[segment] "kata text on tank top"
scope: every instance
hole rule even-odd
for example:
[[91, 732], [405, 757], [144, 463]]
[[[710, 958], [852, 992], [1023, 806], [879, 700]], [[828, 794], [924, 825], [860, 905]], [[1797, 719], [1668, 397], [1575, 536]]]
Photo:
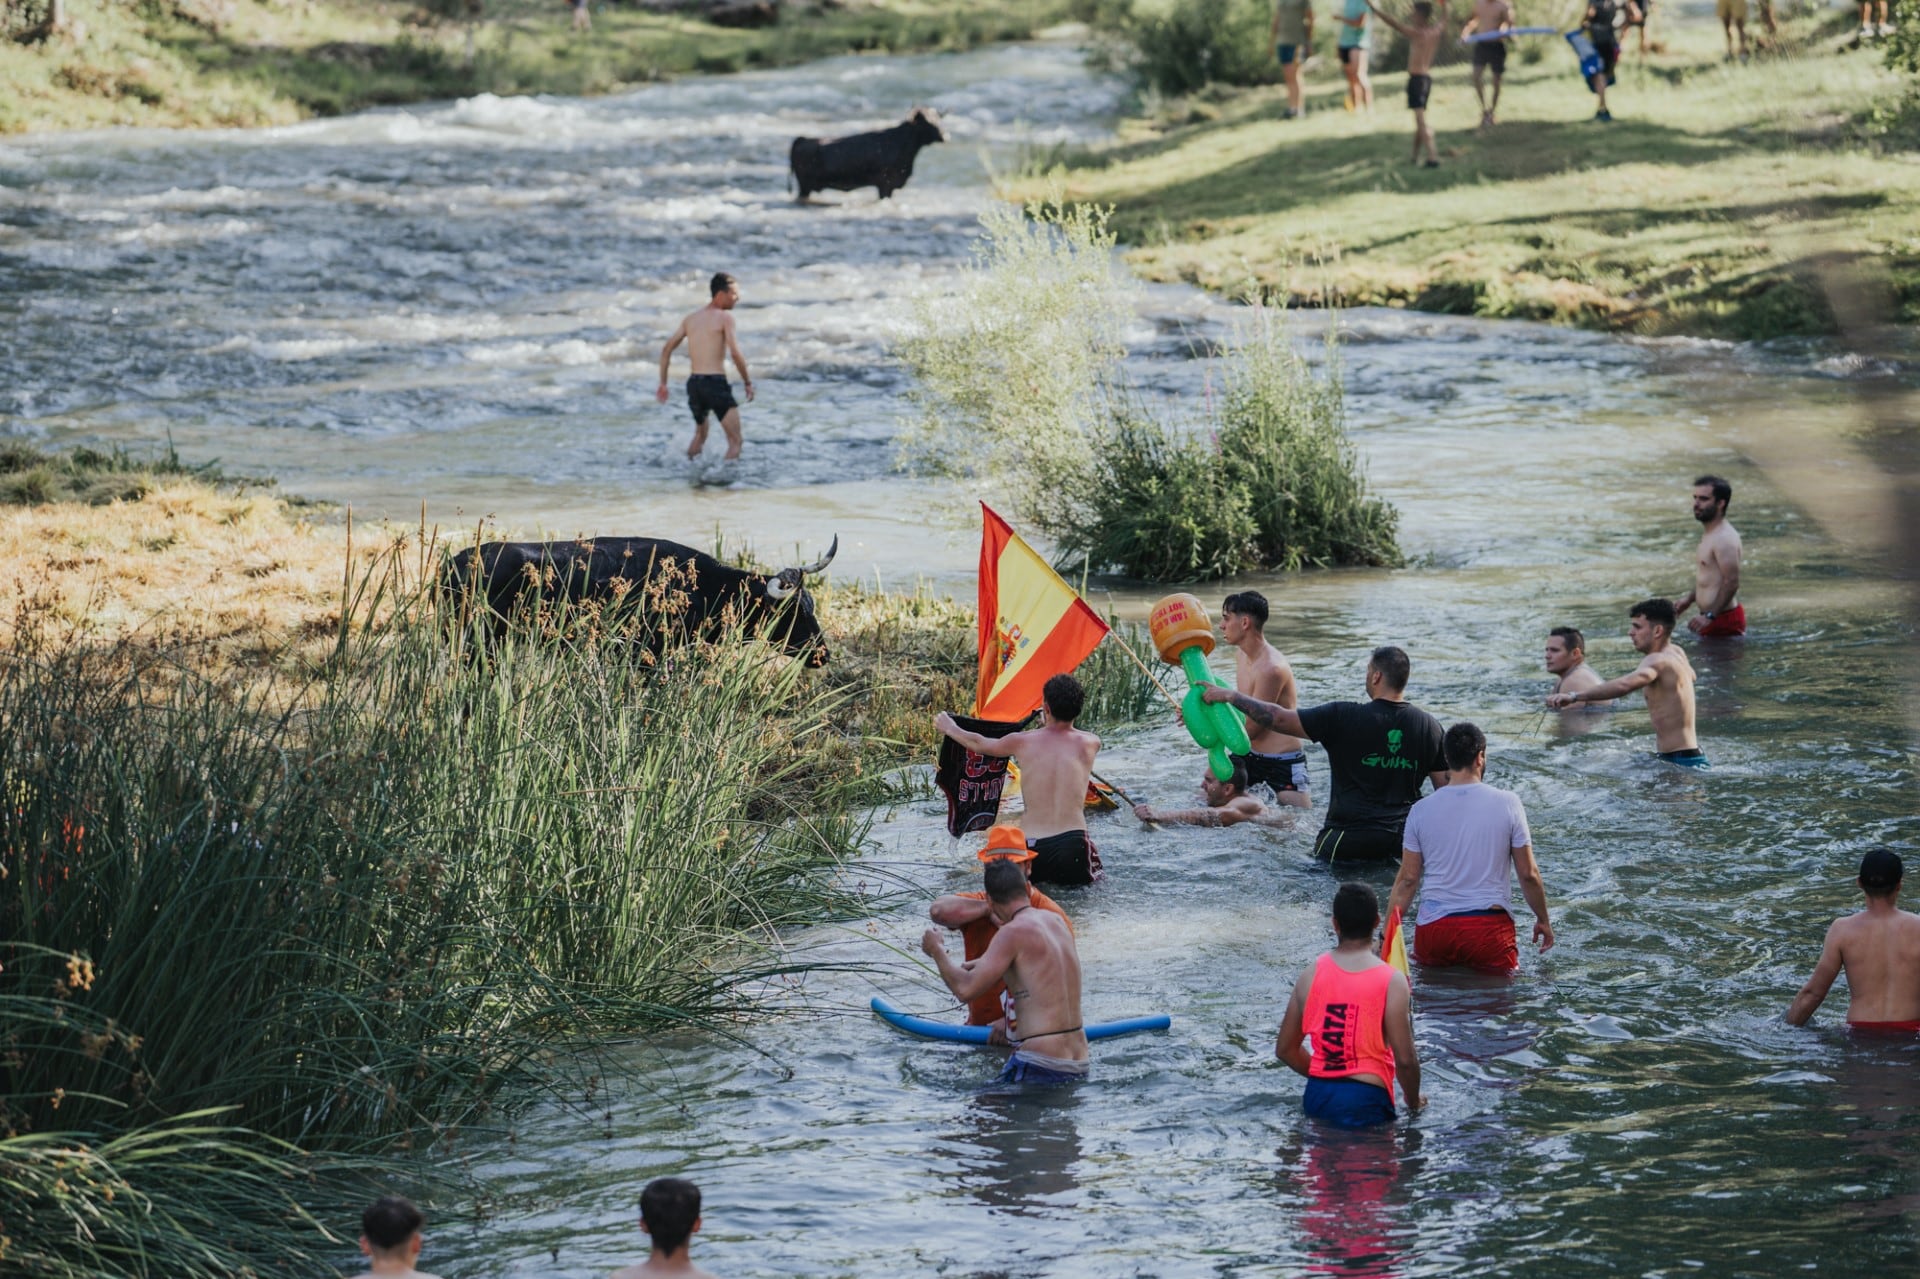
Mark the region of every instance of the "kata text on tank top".
[[1330, 955], [1323, 955], [1317, 963], [1305, 1010], [1304, 1030], [1311, 1038], [1310, 1078], [1341, 1078], [1364, 1072], [1379, 1076], [1392, 1094], [1395, 1075], [1395, 1059], [1383, 1033], [1386, 998], [1393, 967], [1384, 963], [1356, 973], [1341, 968]]

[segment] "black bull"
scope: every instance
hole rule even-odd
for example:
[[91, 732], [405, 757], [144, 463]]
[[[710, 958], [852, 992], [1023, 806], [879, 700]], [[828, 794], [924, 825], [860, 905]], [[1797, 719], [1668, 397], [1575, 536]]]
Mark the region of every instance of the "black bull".
[[916, 109], [906, 122], [881, 131], [852, 135], [840, 139], [796, 138], [790, 149], [791, 172], [801, 201], [817, 190], [849, 191], [868, 186], [876, 186], [880, 200], [889, 198], [892, 192], [904, 186], [911, 175], [918, 150], [929, 144], [947, 140], [937, 114], [929, 109]]
[[[803, 586], [805, 574], [822, 572], [837, 551], [837, 536], [825, 556], [812, 566], [784, 568], [771, 576], [728, 566], [706, 553], [672, 542], [653, 538], [617, 537], [577, 541], [539, 542], [493, 542], [465, 549], [451, 557], [442, 580], [443, 590], [460, 600], [486, 604], [494, 634], [502, 632], [515, 612], [540, 603], [603, 604], [646, 600], [650, 583], [685, 603], [672, 618], [672, 629], [691, 638], [719, 639], [733, 622], [815, 666], [825, 666], [829, 655], [810, 593]], [[656, 649], [667, 640], [664, 628], [652, 627], [648, 638]]]

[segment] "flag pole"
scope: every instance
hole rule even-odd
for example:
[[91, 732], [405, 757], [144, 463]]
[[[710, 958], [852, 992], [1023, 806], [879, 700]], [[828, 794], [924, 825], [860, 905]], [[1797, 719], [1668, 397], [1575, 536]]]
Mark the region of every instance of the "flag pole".
[[1109, 629], [1108, 634], [1163, 695], [1178, 715], [1184, 713], [1181, 704], [1161, 683], [1155, 674], [1151, 671], [1122, 637], [1117, 629]]

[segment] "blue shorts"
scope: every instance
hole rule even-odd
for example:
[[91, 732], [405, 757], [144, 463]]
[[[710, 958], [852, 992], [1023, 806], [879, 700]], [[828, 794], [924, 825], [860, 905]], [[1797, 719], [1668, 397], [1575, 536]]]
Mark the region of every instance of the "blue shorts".
[[1282, 43], [1275, 46], [1278, 62], [1283, 66], [1292, 64], [1296, 59], [1299, 45]]
[[1037, 1054], [1028, 1054], [1016, 1051], [1008, 1060], [998, 1078], [994, 1081], [996, 1085], [1013, 1084], [1055, 1085], [1082, 1081], [1087, 1077], [1089, 1062], [1070, 1062]]
[[1699, 770], [1710, 769], [1710, 761], [1698, 747], [1668, 752], [1656, 752], [1657, 758], [1680, 767]]
[[1303, 1099], [1305, 1113], [1310, 1117], [1347, 1128], [1359, 1128], [1391, 1123], [1396, 1115], [1390, 1091], [1377, 1085], [1347, 1079], [1309, 1078]]

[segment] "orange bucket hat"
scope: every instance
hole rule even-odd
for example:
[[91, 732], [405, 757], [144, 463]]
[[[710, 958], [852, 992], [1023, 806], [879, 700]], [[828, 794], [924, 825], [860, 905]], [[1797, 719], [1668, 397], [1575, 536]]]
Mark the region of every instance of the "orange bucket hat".
[[1021, 828], [1008, 824], [994, 825], [988, 832], [986, 843], [978, 855], [980, 862], [987, 862], [1002, 858], [1021, 863], [1033, 860], [1036, 855], [1027, 845]]

